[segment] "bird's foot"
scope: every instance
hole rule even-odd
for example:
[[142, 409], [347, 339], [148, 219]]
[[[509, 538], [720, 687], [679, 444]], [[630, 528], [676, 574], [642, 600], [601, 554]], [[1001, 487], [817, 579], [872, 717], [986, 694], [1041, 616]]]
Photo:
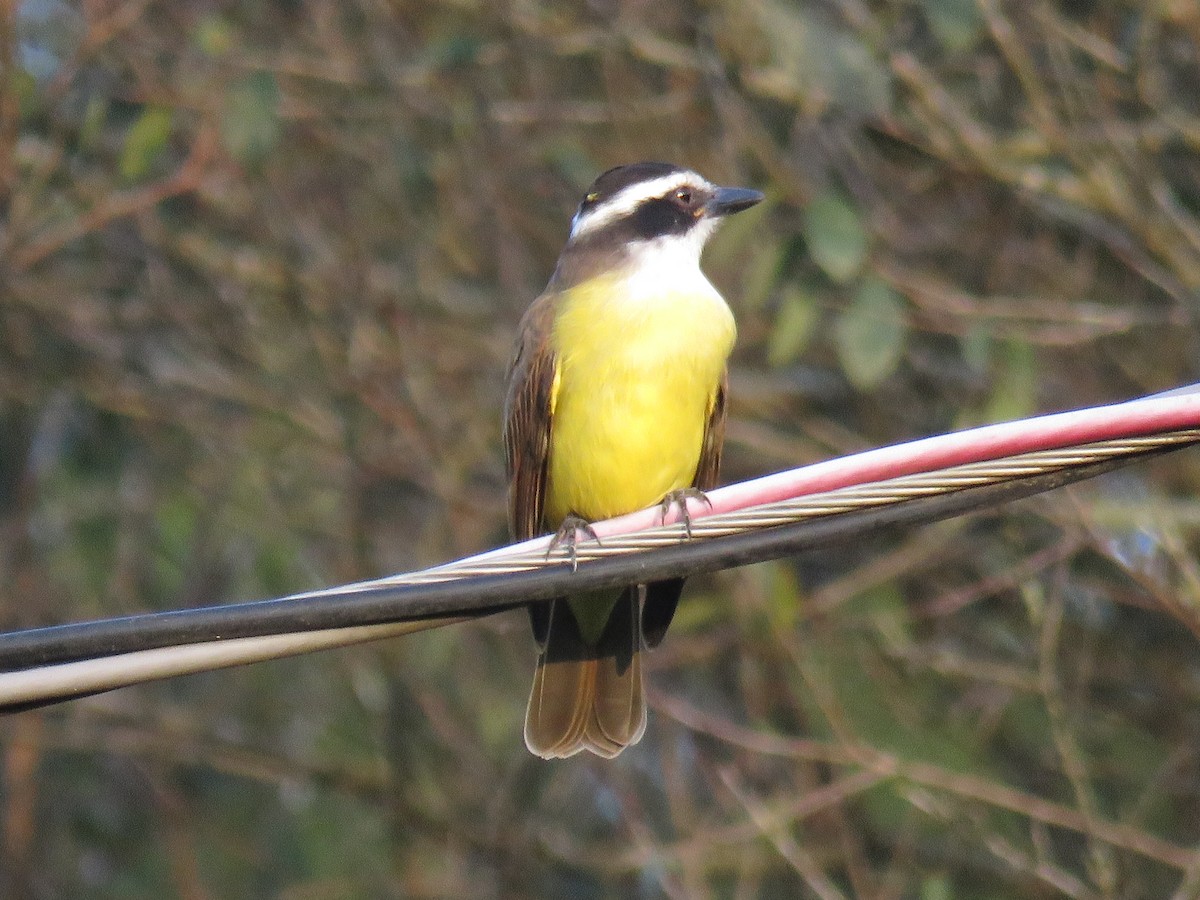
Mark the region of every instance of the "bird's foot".
[[691, 515], [687, 504], [687, 500], [697, 500], [703, 502], [712, 510], [712, 504], [704, 491], [694, 487], [688, 487], [668, 492], [663, 498], [660, 505], [662, 523], [666, 525], [666, 520], [673, 507], [679, 511], [679, 519], [683, 524], [686, 537], [692, 538]]
[[594, 540], [597, 544], [601, 543], [597, 534], [589, 522], [578, 516], [571, 514], [564, 519], [551, 540], [546, 554], [546, 558], [560, 548], [564, 549], [571, 565], [572, 572], [577, 571], [577, 548], [581, 532], [586, 539]]

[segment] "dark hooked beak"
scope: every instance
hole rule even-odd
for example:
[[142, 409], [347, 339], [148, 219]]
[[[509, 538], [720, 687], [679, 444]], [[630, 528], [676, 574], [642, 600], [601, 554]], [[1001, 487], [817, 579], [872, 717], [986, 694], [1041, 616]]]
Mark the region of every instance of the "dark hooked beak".
[[742, 211], [751, 207], [764, 199], [764, 193], [751, 189], [719, 187], [705, 205], [705, 214], [710, 217], [721, 217]]

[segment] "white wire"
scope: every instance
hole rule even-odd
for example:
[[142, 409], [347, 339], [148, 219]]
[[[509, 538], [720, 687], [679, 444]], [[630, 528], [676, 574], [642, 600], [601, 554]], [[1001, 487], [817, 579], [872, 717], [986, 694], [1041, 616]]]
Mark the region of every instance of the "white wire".
[[[1118, 439], [1071, 448], [1032, 452], [993, 461], [972, 463], [809, 495], [743, 509], [693, 518], [688, 539], [681, 523], [581, 543], [575, 548], [578, 562], [651, 550], [685, 540], [702, 541], [865, 509], [884, 507], [910, 500], [1047, 474], [1200, 441], [1200, 428], [1149, 436]], [[116, 655], [0, 673], [0, 707], [68, 698], [153, 680], [382, 639], [466, 620], [460, 617], [399, 622], [254, 637], [237, 638], [127, 652]], [[294, 596], [299, 597], [338, 596], [386, 585], [421, 584], [467, 579], [478, 576], [524, 572], [566, 563], [562, 556], [548, 558], [545, 541], [531, 542], [415, 572]]]

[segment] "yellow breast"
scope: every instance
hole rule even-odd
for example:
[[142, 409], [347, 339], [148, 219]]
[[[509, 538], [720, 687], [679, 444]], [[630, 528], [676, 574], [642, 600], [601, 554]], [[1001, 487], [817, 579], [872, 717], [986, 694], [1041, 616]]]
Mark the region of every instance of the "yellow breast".
[[667, 273], [669, 277], [618, 275], [595, 279], [571, 289], [560, 301], [551, 340], [559, 362], [553, 402], [545, 517], [547, 526], [556, 527], [570, 513], [592, 522], [656, 504], [667, 492], [692, 485], [699, 459], [705, 425], [737, 332], [731, 311], [697, 267], [691, 271]]

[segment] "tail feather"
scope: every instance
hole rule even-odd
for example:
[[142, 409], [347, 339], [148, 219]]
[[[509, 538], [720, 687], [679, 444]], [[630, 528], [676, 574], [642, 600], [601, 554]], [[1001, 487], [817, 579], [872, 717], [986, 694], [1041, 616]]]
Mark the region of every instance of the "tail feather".
[[525, 724], [525, 740], [531, 752], [544, 758], [563, 758], [587, 750], [609, 759], [640, 739], [646, 726], [641, 660], [642, 646], [636, 587], [625, 591], [614, 607], [600, 640], [592, 647], [583, 640], [568, 603], [554, 600], [550, 611], [545, 643], [538, 661]]
[[641, 621], [642, 634], [646, 647], [653, 649], [661, 643], [671, 622], [679, 601], [684, 583], [684, 578], [676, 578], [647, 584], [645, 600], [642, 608]]
[[642, 681], [641, 652], [635, 652], [629, 666], [620, 673], [612, 658], [597, 661], [595, 665], [595, 689], [591, 704], [591, 713], [581, 746], [607, 758], [615, 756], [626, 747], [640, 741], [646, 726], [646, 714]]

